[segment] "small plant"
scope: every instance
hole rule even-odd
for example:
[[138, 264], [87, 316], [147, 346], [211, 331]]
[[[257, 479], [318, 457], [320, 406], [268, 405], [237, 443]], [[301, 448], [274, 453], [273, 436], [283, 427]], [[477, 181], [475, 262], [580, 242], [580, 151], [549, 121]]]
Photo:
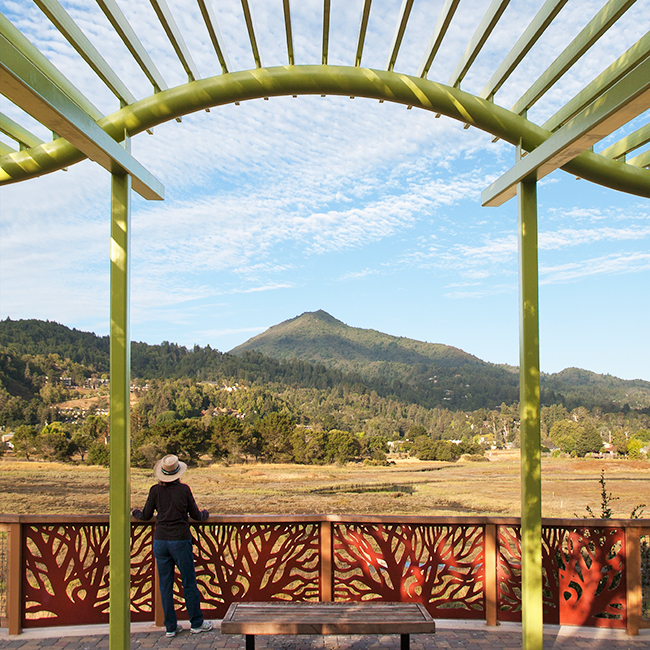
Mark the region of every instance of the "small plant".
[[[619, 497], [614, 497], [611, 492], [607, 493], [605, 474], [604, 468], [602, 469], [599, 481], [601, 488], [601, 512], [599, 518], [604, 519], [612, 518], [613, 514], [613, 511], [610, 504], [614, 501], [619, 500]], [[633, 509], [630, 515], [630, 519], [642, 518], [646, 504], [638, 504]], [[584, 518], [597, 518], [591, 507], [588, 504], [585, 509], [588, 515]], [[574, 514], [577, 518], [578, 514]]]
[[638, 505], [634, 507], [630, 516], [630, 519], [635, 519], [642, 518], [643, 515], [645, 511], [644, 509], [646, 505], [647, 504], [638, 504]]

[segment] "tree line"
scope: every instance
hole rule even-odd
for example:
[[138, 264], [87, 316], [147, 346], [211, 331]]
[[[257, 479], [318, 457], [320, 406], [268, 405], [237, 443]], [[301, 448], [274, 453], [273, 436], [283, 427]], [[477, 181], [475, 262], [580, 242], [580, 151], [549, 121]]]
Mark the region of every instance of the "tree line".
[[[486, 449], [519, 446], [519, 408], [517, 403], [496, 408], [458, 411], [437, 407], [430, 409], [342, 386], [322, 390], [274, 385], [263, 387], [238, 384], [198, 382], [188, 379], [135, 382], [137, 401], [131, 413], [131, 457], [133, 466], [149, 467], [164, 454], [172, 452], [188, 463], [257, 461], [317, 464], [354, 461], [386, 464], [389, 447], [422, 460], [456, 461], [462, 454], [479, 459]], [[601, 452], [607, 443], [618, 455], [641, 459], [650, 440], [650, 416], [641, 412], [613, 413], [579, 407], [570, 411], [560, 404], [541, 408], [542, 443], [547, 451], [575, 456]], [[108, 421], [102, 416], [91, 414], [75, 422], [53, 409], [49, 423], [15, 427], [14, 452], [19, 457], [104, 464], [108, 463]]]

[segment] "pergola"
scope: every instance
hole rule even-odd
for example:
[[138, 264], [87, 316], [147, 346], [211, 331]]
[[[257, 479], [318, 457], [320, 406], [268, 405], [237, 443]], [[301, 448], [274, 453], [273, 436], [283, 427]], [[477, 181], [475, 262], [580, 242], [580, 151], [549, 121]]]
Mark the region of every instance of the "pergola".
[[[106, 18], [152, 86], [150, 95], [138, 101], [120, 78], [118, 62], [106, 59], [58, 0], [34, 0], [54, 26], [115, 96], [118, 110], [104, 116], [88, 95], [73, 85], [13, 23], [0, 13], [0, 78], [2, 95], [54, 133], [52, 141], [44, 142], [12, 118], [0, 113], [0, 129], [15, 146], [0, 142], [0, 184], [14, 183], [61, 170], [88, 157], [112, 173], [110, 315], [111, 366], [110, 445], [110, 645], [113, 649], [129, 647], [130, 617], [129, 603], [130, 521], [129, 396], [130, 369], [129, 302], [130, 189], [150, 200], [163, 200], [164, 188], [130, 153], [130, 137], [186, 114], [248, 99], [305, 95], [364, 97], [419, 108], [460, 121], [466, 128], [475, 127], [515, 146], [517, 162], [482, 194], [482, 204], [497, 207], [517, 194], [519, 226], [521, 462], [523, 648], [542, 649], [541, 482], [538, 303], [537, 181], [558, 168], [585, 180], [637, 196], [650, 197], [650, 150], [642, 149], [650, 140], [650, 122], [633, 129], [626, 125], [650, 108], [650, 31], [637, 41], [626, 43], [624, 53], [576, 92], [542, 125], [527, 119], [528, 112], [567, 72], [591, 60], [594, 44], [634, 6], [636, 0], [607, 0], [571, 38], [569, 45], [555, 56], [510, 109], [498, 104], [498, 92], [551, 26], [562, 27], [562, 10], [569, 0], [529, 0], [538, 9], [505, 58], [484, 81], [484, 88], [476, 95], [462, 90], [464, 79], [503, 16], [510, 0], [492, 0], [474, 33], [467, 33], [466, 47], [449, 79], [438, 79], [436, 60], [453, 20], [466, 1], [446, 0], [439, 11], [430, 10], [432, 33], [417, 70], [395, 70], [415, 0], [403, 0], [392, 15], [382, 16], [395, 24], [393, 39], [385, 44], [385, 69], [362, 68], [365, 40], [371, 15], [371, 0], [362, 0], [356, 49], [347, 66], [329, 65], [330, 19], [337, 9], [325, 0], [314, 19], [322, 22], [320, 60], [300, 61], [295, 58], [290, 0], [274, 0], [272, 9], [283, 14], [285, 31], [275, 36], [286, 43], [286, 66], [264, 67], [252, 15], [253, 0], [241, 0], [241, 16], [256, 67], [237, 71], [231, 67], [211, 0], [197, 0], [207, 36], [221, 67], [202, 78], [167, 0], [150, 0], [162, 29], [187, 74], [187, 83], [170, 88], [139, 33], [140, 25], [131, 23], [116, 0], [96, 0]], [[621, 128], [621, 139], [595, 153], [594, 145]]]

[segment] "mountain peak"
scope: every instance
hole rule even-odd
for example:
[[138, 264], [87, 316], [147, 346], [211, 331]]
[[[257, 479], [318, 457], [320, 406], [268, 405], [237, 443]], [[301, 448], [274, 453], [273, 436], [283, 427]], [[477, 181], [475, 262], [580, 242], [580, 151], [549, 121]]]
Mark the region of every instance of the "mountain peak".
[[321, 309], [313, 312], [305, 312], [294, 318], [279, 324], [281, 325], [287, 323], [303, 321], [319, 321], [333, 325], [346, 325], [337, 319], [324, 310]]
[[486, 365], [482, 361], [456, 348], [440, 344], [432, 344], [395, 336], [368, 329], [350, 327], [323, 310], [307, 312], [272, 327], [232, 350], [232, 354], [240, 354], [247, 350], [256, 350], [268, 356], [280, 359], [297, 358], [306, 361], [315, 362], [347, 372], [352, 371], [373, 375], [384, 374], [388, 369], [385, 364], [390, 364], [393, 372], [399, 364], [398, 375], [408, 375], [412, 366], [419, 364], [423, 373], [434, 367], [455, 367], [469, 365]]

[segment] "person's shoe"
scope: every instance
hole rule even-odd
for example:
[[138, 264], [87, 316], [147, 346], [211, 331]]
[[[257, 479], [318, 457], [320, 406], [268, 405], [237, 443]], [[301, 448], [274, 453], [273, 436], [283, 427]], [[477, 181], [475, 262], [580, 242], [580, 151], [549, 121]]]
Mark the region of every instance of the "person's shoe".
[[183, 628], [179, 625], [177, 625], [174, 631], [167, 631], [165, 636], [168, 638], [173, 638], [183, 630]]
[[193, 634], [197, 634], [203, 632], [207, 632], [213, 629], [213, 623], [210, 621], [204, 621], [200, 627], [191, 627], [190, 632]]

